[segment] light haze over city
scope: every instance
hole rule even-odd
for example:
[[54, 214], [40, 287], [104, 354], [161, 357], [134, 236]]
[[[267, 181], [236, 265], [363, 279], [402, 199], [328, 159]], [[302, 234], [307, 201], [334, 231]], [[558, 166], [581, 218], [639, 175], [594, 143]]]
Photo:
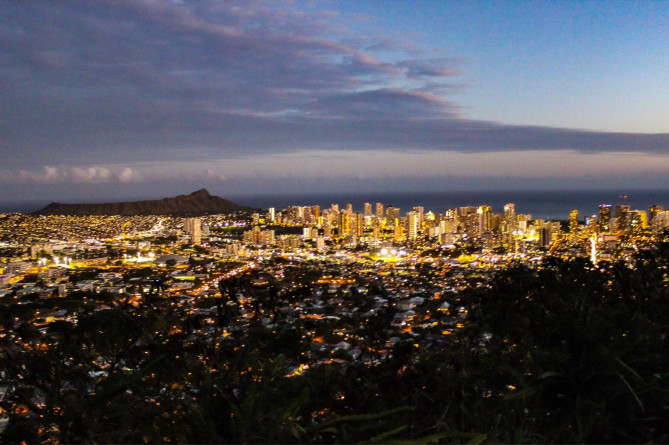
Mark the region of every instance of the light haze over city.
[[669, 188], [669, 82], [669, 2], [543, 2], [333, 1], [260, 2], [244, 1], [23, 2], [9, 1], [0, 3], [0, 203], [44, 200], [88, 202], [166, 197], [206, 187], [219, 196], [304, 192], [427, 190], [612, 189]]

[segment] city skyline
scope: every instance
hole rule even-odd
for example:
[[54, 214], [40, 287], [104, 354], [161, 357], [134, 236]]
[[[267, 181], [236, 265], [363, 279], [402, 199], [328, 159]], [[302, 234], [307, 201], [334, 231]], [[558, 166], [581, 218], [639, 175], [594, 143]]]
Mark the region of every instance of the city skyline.
[[0, 103], [0, 145], [4, 157], [0, 173], [0, 202], [54, 199], [95, 202], [118, 198], [162, 197], [204, 187], [221, 196], [274, 192], [334, 192], [460, 189], [469, 190], [668, 188], [669, 146], [669, 89], [663, 77], [669, 67], [669, 55], [664, 48], [669, 32], [669, 5], [663, 3], [529, 2], [415, 2], [334, 2], [148, 2], [98, 2], [4, 2], [0, 7], [0, 47], [4, 56], [0, 76], [4, 99]]

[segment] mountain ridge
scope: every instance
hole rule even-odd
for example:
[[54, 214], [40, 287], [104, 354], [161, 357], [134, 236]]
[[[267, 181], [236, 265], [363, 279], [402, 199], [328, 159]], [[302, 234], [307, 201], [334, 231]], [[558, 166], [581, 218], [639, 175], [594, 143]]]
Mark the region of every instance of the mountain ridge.
[[154, 200], [149, 200], [103, 203], [92, 203], [70, 204], [53, 202], [32, 214], [37, 215], [58, 215], [81, 216], [89, 215], [104, 216], [109, 215], [132, 216], [159, 215], [188, 216], [200, 216], [210, 214], [217, 214], [239, 212], [249, 212], [259, 210], [253, 208], [237, 204], [229, 200], [217, 196], [211, 195], [207, 189], [203, 188], [190, 194]]

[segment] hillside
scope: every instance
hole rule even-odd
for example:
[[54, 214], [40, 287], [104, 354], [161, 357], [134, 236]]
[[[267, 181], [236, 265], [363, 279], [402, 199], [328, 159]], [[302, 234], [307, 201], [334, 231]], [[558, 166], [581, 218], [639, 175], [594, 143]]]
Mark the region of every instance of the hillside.
[[205, 188], [187, 195], [181, 195], [174, 197], [157, 200], [149, 200], [126, 202], [78, 204], [51, 203], [33, 214], [40, 215], [71, 215], [75, 216], [92, 215], [119, 215], [123, 216], [144, 215], [169, 215], [192, 216], [249, 211], [255, 210], [255, 209], [237, 204], [229, 200], [216, 196], [211, 195]]

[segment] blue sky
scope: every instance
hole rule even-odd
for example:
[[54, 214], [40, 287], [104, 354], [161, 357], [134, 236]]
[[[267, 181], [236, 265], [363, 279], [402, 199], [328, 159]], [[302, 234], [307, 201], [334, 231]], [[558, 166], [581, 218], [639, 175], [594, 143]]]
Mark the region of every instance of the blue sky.
[[669, 2], [296, 1], [292, 2], [230, 1], [154, 1], [100, 2], [5, 1], [0, 8], [0, 202], [28, 200], [97, 201], [168, 196], [205, 187], [218, 195], [343, 191], [466, 189], [669, 188], [669, 46]]

